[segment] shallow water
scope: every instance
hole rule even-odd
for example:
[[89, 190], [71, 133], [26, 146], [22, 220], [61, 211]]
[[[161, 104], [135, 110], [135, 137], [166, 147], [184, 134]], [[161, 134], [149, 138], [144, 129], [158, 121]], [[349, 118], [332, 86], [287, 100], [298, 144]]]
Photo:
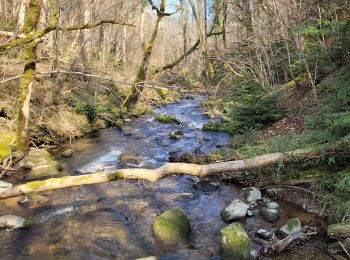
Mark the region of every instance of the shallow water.
[[[186, 175], [168, 177], [155, 183], [131, 180], [117, 181], [95, 185], [83, 186], [42, 193], [50, 199], [46, 204], [35, 204], [28, 208], [24, 208], [16, 203], [23, 198], [13, 198], [0, 201], [0, 215], [11, 214], [34, 219], [37, 224], [25, 229], [10, 232], [0, 231], [0, 259], [132, 259], [154, 255], [160, 256], [164, 259], [220, 259], [220, 229], [227, 225], [220, 217], [220, 210], [235, 198], [243, 198], [242, 187], [227, 183], [221, 183], [220, 189], [209, 192], [193, 189], [191, 177]], [[121, 131], [116, 129], [108, 129], [100, 131], [80, 140], [75, 141], [72, 145], [76, 152], [70, 159], [60, 159], [66, 173], [73, 172], [77, 174], [101, 170], [110, 171], [124, 167], [157, 167], [167, 161], [170, 152], [179, 150], [201, 153], [206, 153], [228, 142], [228, 135], [221, 133], [203, 133], [200, 127], [210, 119], [201, 116], [201, 111], [198, 107], [200, 99], [182, 101], [157, 110], [156, 113], [165, 113], [174, 115], [183, 123], [178, 126], [156, 123], [151, 116], [142, 117], [126, 124]], [[200, 247], [194, 248], [189, 243], [167, 246], [155, 240], [152, 231], [152, 224], [157, 215], [173, 207], [180, 207], [188, 213], [193, 230], [192, 238]], [[292, 204], [281, 201], [282, 214], [280, 219], [274, 224], [267, 223], [258, 216], [241, 221], [251, 238], [259, 228], [279, 227], [289, 218], [298, 216], [304, 224], [323, 225], [316, 216], [306, 213]], [[282, 256], [286, 259], [328, 259], [320, 243], [316, 239], [305, 247], [290, 251]], [[119, 160], [119, 155], [124, 152], [133, 152], [139, 155], [139, 165], [122, 165]], [[169, 131], [180, 130], [184, 132], [184, 139], [177, 141], [169, 139]], [[58, 151], [66, 149], [68, 144]], [[259, 242], [254, 244], [259, 249]]]

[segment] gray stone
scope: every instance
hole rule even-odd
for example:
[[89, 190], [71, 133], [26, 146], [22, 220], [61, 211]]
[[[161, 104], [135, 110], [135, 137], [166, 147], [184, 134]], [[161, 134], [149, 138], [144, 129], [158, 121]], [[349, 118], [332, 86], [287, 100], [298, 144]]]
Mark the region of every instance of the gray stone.
[[263, 229], [259, 229], [256, 233], [257, 236], [265, 240], [270, 241], [273, 237], [274, 234], [271, 232], [267, 230]]
[[263, 218], [265, 220], [269, 222], [273, 222], [279, 219], [280, 215], [279, 206], [277, 203], [273, 202], [267, 202], [264, 207], [262, 207], [260, 211]]
[[248, 218], [249, 217], [253, 217], [255, 215], [254, 211], [250, 210], [251, 209], [248, 209], [246, 214]]
[[279, 231], [281, 233], [286, 236], [293, 234], [300, 231], [302, 227], [301, 228], [301, 223], [299, 219], [298, 218], [295, 218], [288, 220], [285, 225], [280, 228]]
[[260, 200], [261, 198], [261, 194], [260, 190], [254, 187], [252, 187], [244, 189], [245, 193], [245, 198], [247, 202], [251, 202], [253, 201]]
[[233, 200], [230, 205], [223, 209], [220, 213], [220, 214], [224, 221], [237, 220], [242, 219], [246, 217], [247, 211], [249, 207], [250, 206], [246, 204], [238, 199], [234, 200]]
[[252, 254], [253, 250], [251, 241], [240, 223], [235, 222], [227, 226], [221, 230], [221, 243], [220, 243], [223, 255], [225, 258], [230, 259], [250, 260], [253, 259]]
[[11, 230], [24, 227], [25, 219], [22, 218], [17, 216], [11, 215], [2, 215], [4, 216], [0, 216], [0, 228], [6, 228], [10, 230]]

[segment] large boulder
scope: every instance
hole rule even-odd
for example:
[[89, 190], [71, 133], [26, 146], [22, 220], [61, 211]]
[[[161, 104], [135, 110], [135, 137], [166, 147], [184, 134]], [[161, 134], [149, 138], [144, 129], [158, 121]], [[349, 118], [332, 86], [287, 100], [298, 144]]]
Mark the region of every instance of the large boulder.
[[328, 226], [327, 231], [328, 236], [339, 239], [350, 238], [350, 222], [343, 222], [345, 223], [335, 224]]
[[153, 225], [153, 230], [156, 237], [161, 240], [165, 243], [170, 244], [174, 244], [188, 241], [191, 228], [190, 222], [187, 216], [183, 210], [179, 208], [174, 208], [163, 213], [157, 217]]
[[29, 180], [34, 179], [45, 177], [50, 177], [55, 176], [60, 174], [61, 164], [55, 160], [49, 152], [45, 149], [31, 149], [27, 155], [20, 161], [19, 166], [25, 169], [31, 170], [26, 174], [25, 179]]
[[245, 193], [245, 198], [247, 202], [251, 202], [253, 201], [260, 200], [261, 198], [261, 194], [260, 190], [254, 187], [252, 187], [244, 189]]
[[253, 259], [252, 252], [252, 244], [247, 234], [243, 228], [241, 224], [235, 222], [227, 226], [221, 230], [221, 247], [224, 259], [241, 260], [248, 260]]
[[279, 230], [279, 232], [286, 236], [296, 233], [300, 231], [302, 227], [301, 228], [301, 223], [299, 219], [300, 218], [292, 218], [294, 219], [289, 219], [284, 226], [282, 226]]
[[246, 204], [238, 199], [236, 199], [232, 201], [230, 205], [223, 209], [220, 213], [220, 214], [224, 221], [239, 220], [245, 218], [248, 208], [249, 210], [249, 205]]

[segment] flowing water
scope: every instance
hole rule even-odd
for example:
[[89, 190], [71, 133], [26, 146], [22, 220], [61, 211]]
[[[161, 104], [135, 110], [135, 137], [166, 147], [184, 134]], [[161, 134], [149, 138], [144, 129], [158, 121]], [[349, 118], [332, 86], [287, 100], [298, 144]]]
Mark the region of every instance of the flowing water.
[[[13, 198], [0, 201], [0, 215], [11, 214], [33, 219], [37, 223], [25, 229], [8, 232], [0, 230], [0, 259], [132, 259], [156, 255], [164, 259], [220, 259], [220, 229], [227, 225], [220, 217], [220, 210], [234, 199], [243, 197], [242, 188], [229, 183], [220, 183], [219, 189], [205, 190], [201, 191], [193, 188], [193, 179], [186, 175], [168, 177], [155, 183], [132, 180], [122, 180], [101, 184], [69, 188], [42, 193], [50, 200], [42, 204], [34, 204], [27, 208], [22, 207], [17, 202], [23, 198]], [[122, 130], [114, 129], [102, 130], [72, 143], [75, 153], [71, 158], [61, 159], [64, 172], [77, 174], [100, 171], [112, 171], [119, 168], [130, 167], [139, 167], [152, 168], [157, 167], [168, 161], [170, 152], [186, 152], [207, 153], [227, 143], [230, 137], [223, 133], [201, 132], [201, 126], [210, 120], [202, 115], [199, 106], [200, 98], [178, 102], [156, 110], [155, 112], [173, 115], [181, 121], [182, 125], [169, 125], [156, 122], [152, 116], [145, 116], [127, 123]], [[191, 243], [168, 246], [155, 239], [152, 232], [152, 224], [158, 214], [173, 207], [181, 207], [188, 214], [192, 227]], [[273, 224], [267, 223], [257, 216], [241, 221], [251, 238], [258, 229], [280, 227], [288, 218], [299, 217], [303, 224], [319, 225], [323, 223], [315, 216], [307, 213], [292, 204], [279, 201], [282, 211], [280, 220]], [[281, 256], [286, 259], [328, 259], [322, 247], [322, 243], [311, 242], [304, 246]], [[126, 165], [120, 162], [119, 155], [126, 152], [138, 154], [138, 164]], [[173, 140], [169, 138], [169, 131], [180, 130], [185, 134], [181, 140]], [[59, 151], [66, 149], [69, 145], [60, 147]], [[254, 245], [258, 248], [262, 245], [256, 241]]]

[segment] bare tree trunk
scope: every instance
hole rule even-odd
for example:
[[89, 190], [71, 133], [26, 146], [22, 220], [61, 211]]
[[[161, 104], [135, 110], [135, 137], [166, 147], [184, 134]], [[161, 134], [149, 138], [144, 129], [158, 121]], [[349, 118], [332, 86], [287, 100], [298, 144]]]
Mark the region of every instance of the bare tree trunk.
[[139, 168], [125, 169], [121, 169], [112, 173], [99, 172], [99, 173], [76, 176], [67, 176], [60, 178], [56, 178], [40, 181], [29, 182], [29, 183], [19, 185], [10, 189], [0, 190], [0, 199], [12, 197], [44, 191], [89, 184], [94, 184], [117, 180], [120, 179], [142, 179], [154, 182], [173, 174], [186, 174], [203, 177], [227, 172], [231, 174], [248, 170], [276, 164], [286, 156], [282, 153], [275, 153], [273, 154], [268, 154], [244, 160], [232, 161], [202, 165], [182, 163], [168, 163], [157, 169], [143, 169]]
[[21, 31], [22, 31], [24, 25], [26, 14], [27, 7], [28, 5], [28, 0], [22, 0], [20, 6], [18, 15], [18, 19], [17, 24], [20, 32]]
[[225, 49], [227, 46], [226, 32], [227, 20], [227, 12], [228, 4], [228, 0], [223, 0], [223, 5], [222, 10], [223, 14], [222, 31], [222, 36], [223, 42]]
[[[17, 151], [22, 152], [27, 152], [29, 149], [29, 136], [28, 132], [29, 124], [30, 102], [31, 96], [35, 75], [36, 68], [37, 50], [37, 42], [34, 41], [24, 46], [23, 52], [24, 64], [24, 70], [22, 78], [20, 82], [18, 111], [17, 118], [16, 141], [16, 147]], [[40, 17], [41, 8], [43, 0], [30, 0], [29, 4], [28, 13], [26, 16], [23, 28], [23, 34], [29, 34], [35, 30], [39, 21]]]
[[[92, 52], [92, 34], [91, 30], [82, 30], [84, 49], [83, 47], [84, 55], [85, 58], [88, 62], [91, 58]], [[91, 22], [91, 0], [82, 0], [83, 14], [83, 23], [86, 24]]]
[[183, 42], [183, 49], [184, 59], [183, 70], [183, 74], [186, 75], [188, 70], [188, 57], [187, 53], [188, 49], [187, 32], [188, 17], [188, 13], [186, 3], [184, 3], [184, 0], [180, 0], [180, 5], [182, 12], [182, 24]]
[[206, 41], [206, 35], [204, 35], [204, 30], [202, 25], [203, 23], [203, 12], [202, 1], [198, 0], [198, 16], [197, 14], [195, 6], [193, 0], [189, 0], [192, 10], [193, 15], [196, 22], [197, 30], [199, 36], [199, 40], [203, 58], [204, 62], [205, 73], [208, 79], [213, 79], [215, 75], [215, 73], [213, 64], [210, 59], [209, 54], [209, 53]]

